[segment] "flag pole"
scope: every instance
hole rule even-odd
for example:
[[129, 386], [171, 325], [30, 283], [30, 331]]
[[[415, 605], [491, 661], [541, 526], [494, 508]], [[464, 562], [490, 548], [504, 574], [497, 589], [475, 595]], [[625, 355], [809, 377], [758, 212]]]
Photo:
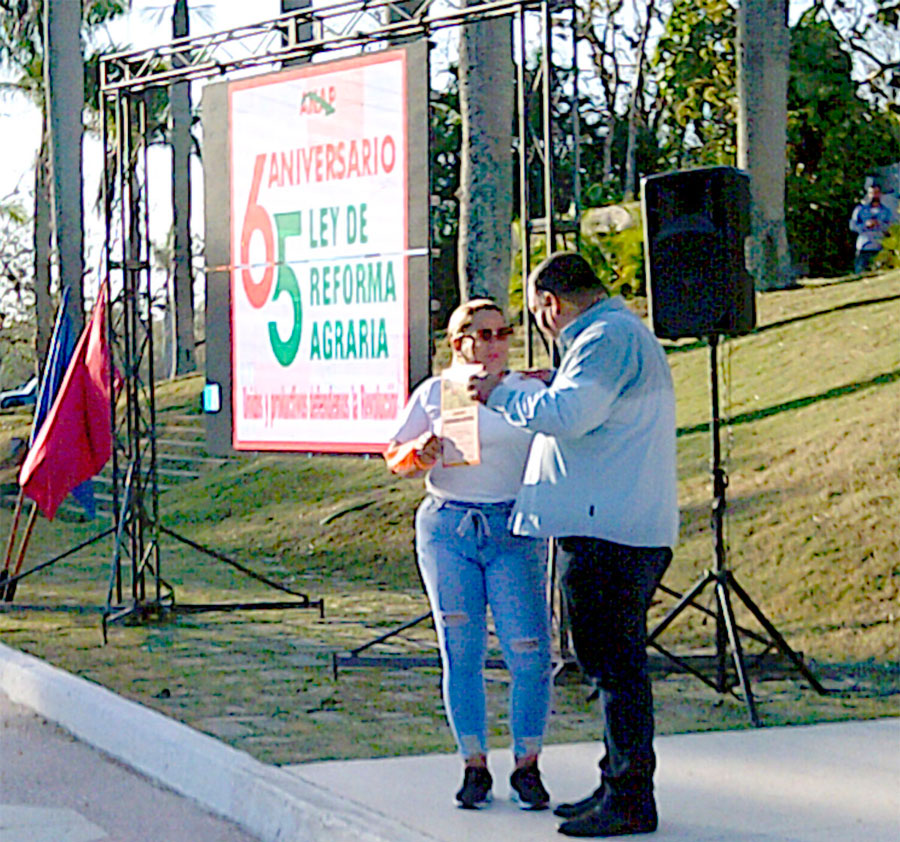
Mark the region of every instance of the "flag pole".
[[38, 511], [38, 507], [36, 503], [32, 503], [26, 528], [20, 544], [15, 567], [11, 577], [12, 581], [6, 586], [6, 591], [4, 597], [4, 601], [12, 603], [18, 582], [17, 578], [21, 570], [36, 520]]
[[9, 577], [9, 571], [15, 540], [18, 530], [24, 498], [24, 492], [20, 487], [17, 497], [14, 514], [6, 549], [4, 565], [2, 571], [0, 571], [0, 599], [5, 599], [5, 596], [7, 588], [6, 581]]

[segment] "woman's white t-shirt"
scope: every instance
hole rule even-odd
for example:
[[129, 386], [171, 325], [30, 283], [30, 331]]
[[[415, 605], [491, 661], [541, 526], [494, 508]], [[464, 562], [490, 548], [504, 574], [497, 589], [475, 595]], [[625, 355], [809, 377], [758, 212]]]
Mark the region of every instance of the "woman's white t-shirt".
[[[480, 464], [444, 467], [440, 460], [426, 473], [425, 482], [427, 492], [439, 498], [469, 502], [488, 503], [514, 501], [520, 487], [525, 463], [532, 437], [530, 432], [510, 425], [500, 414], [478, 405], [478, 423], [480, 443]], [[400, 416], [398, 429], [391, 438], [402, 445], [426, 432], [441, 436], [440, 391], [440, 377], [430, 377], [416, 388]], [[518, 390], [539, 391], [546, 387], [540, 380], [512, 372], [503, 379], [504, 383]]]

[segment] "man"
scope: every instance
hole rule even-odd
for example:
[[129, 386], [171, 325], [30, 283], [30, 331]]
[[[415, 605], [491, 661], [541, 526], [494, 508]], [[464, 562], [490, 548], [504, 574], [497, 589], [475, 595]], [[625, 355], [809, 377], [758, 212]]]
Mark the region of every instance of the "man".
[[860, 274], [868, 271], [881, 248], [884, 236], [891, 224], [892, 216], [890, 209], [882, 203], [880, 186], [874, 183], [868, 188], [866, 200], [856, 205], [851, 217], [850, 228], [857, 234], [854, 272]]
[[577, 837], [603, 837], [654, 832], [658, 822], [652, 783], [656, 764], [653, 746], [653, 711], [646, 650], [646, 614], [653, 594], [670, 561], [678, 529], [676, 490], [674, 391], [665, 354], [655, 337], [618, 297], [611, 297], [584, 259], [578, 253], [554, 253], [534, 270], [528, 281], [528, 305], [541, 331], [556, 341], [563, 358], [550, 386], [532, 395], [500, 383], [499, 376], [477, 375], [469, 382], [471, 395], [507, 418], [508, 422], [536, 433], [510, 523], [515, 534], [557, 538], [557, 560], [576, 656], [585, 673], [597, 682], [604, 721], [605, 756], [601, 759], [601, 786], [580, 802], [558, 805], [556, 814], [566, 819], [558, 828], [562, 834]]

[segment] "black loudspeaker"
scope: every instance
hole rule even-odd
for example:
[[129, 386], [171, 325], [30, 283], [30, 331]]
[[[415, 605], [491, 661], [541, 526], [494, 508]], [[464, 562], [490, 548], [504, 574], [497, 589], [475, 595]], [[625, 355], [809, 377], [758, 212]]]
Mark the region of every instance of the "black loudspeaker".
[[750, 204], [749, 175], [733, 167], [710, 167], [654, 175], [642, 179], [642, 205], [644, 224], [645, 259], [653, 330], [657, 336], [670, 339], [716, 335], [737, 335], [749, 332], [755, 325], [755, 300], [753, 279], [745, 267], [745, 239], [750, 235]]

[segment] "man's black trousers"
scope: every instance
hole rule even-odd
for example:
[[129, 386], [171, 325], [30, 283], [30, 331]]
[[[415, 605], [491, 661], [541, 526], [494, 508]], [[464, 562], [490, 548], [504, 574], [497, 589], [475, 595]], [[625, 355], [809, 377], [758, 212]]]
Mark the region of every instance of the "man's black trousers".
[[623, 794], [652, 792], [652, 781], [656, 763], [652, 744], [654, 731], [652, 691], [648, 672], [646, 618], [651, 599], [672, 558], [672, 549], [626, 546], [591, 537], [562, 537], [557, 540], [557, 565], [569, 619], [575, 655], [582, 670], [596, 682], [603, 714], [606, 755], [600, 762], [604, 785]]

